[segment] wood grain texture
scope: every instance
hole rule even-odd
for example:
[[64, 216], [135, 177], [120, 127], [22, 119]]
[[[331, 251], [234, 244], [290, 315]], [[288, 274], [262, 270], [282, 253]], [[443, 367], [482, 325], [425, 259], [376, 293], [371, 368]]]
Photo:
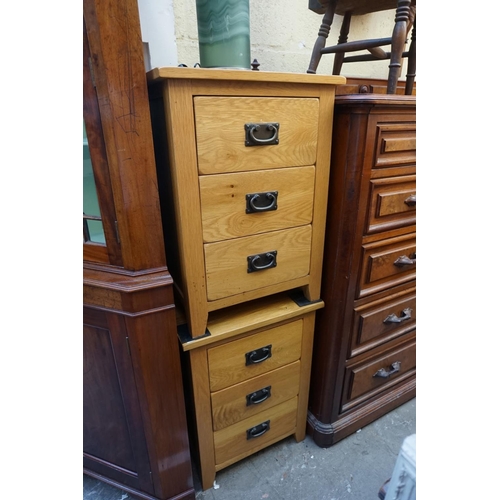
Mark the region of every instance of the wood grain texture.
[[[207, 299], [210, 301], [252, 290], [256, 290], [275, 283], [282, 283], [309, 275], [311, 248], [311, 225], [277, 231], [220, 242], [204, 244], [205, 254], [207, 289]], [[253, 272], [248, 272], [248, 256], [277, 251], [275, 267]]]
[[[261, 98], [247, 97], [209, 97], [201, 96], [194, 98], [199, 173], [204, 174], [257, 170], [281, 167], [309, 165], [315, 163], [318, 131], [318, 99], [302, 98], [297, 99], [270, 97]], [[245, 123], [279, 123], [279, 144], [246, 147], [245, 142]]]
[[323, 89], [320, 96], [320, 102], [321, 102], [318, 125], [319, 129], [316, 165], [315, 191], [314, 206], [313, 210], [314, 216], [312, 227], [312, 247], [310, 271], [310, 281], [307, 287], [304, 288], [304, 292], [307, 298], [311, 301], [320, 300], [321, 280], [323, 265], [323, 253], [325, 237], [326, 213], [326, 208], [328, 204], [328, 192], [330, 165], [332, 129], [333, 123], [334, 101], [335, 93], [334, 89], [329, 90]]
[[258, 82], [265, 83], [300, 83], [324, 85], [334, 85], [345, 84], [346, 80], [344, 76], [316, 75], [310, 75], [298, 73], [294, 73], [258, 71], [246, 71], [226, 69], [194, 68], [187, 68], [163, 67], [150, 70], [147, 74], [148, 81], [152, 82], [166, 78], [171, 79], [199, 79], [216, 81], [220, 86], [220, 82], [232, 82], [234, 81], [254, 83]]
[[167, 125], [170, 170], [172, 178], [177, 236], [179, 248], [180, 268], [184, 298], [184, 304], [192, 337], [196, 337], [205, 334], [208, 314], [207, 304], [204, 260], [202, 240], [202, 229], [200, 217], [201, 209], [198, 189], [185, 189], [185, 186], [198, 186], [198, 179], [196, 145], [194, 119], [192, 108], [192, 95], [190, 91], [189, 81], [170, 81], [165, 88], [165, 113]]
[[246, 302], [227, 308], [216, 310], [210, 316], [208, 327], [211, 335], [182, 343], [183, 351], [188, 351], [198, 347], [222, 342], [230, 339], [238, 335], [260, 330], [276, 324], [300, 317], [310, 312], [315, 311], [323, 307], [324, 303], [320, 301], [314, 302], [299, 306], [295, 301], [291, 300], [288, 291], [274, 296], [270, 299], [266, 297], [254, 301]]
[[[178, 260], [170, 266], [180, 269], [179, 278], [175, 278], [185, 310], [189, 330], [193, 339], [203, 335], [211, 314], [221, 309], [300, 287], [310, 301], [319, 300], [329, 162], [334, 92], [335, 85], [342, 80], [316, 78], [312, 75], [296, 75], [290, 78], [288, 74], [251, 75], [250, 72], [189, 70], [184, 73], [183, 68], [166, 68], [150, 72], [151, 99], [156, 103], [162, 93], [167, 124], [168, 159], [159, 161], [159, 170], [170, 170], [173, 188], [171, 195], [163, 193], [163, 197], [172, 197], [175, 216], [175, 230], [166, 230], [166, 241], [178, 241], [178, 250], [172, 253]], [[233, 150], [230, 137], [236, 130], [234, 123], [239, 123], [248, 110], [255, 114], [248, 118], [258, 122], [274, 122], [273, 118], [267, 117], [268, 108], [284, 114], [283, 122], [298, 131], [299, 136], [314, 137], [314, 153], [304, 166], [315, 168], [314, 187], [314, 204], [312, 210], [310, 254], [307, 273], [294, 271], [284, 278], [264, 280], [262, 274], [274, 272], [276, 268], [261, 271], [250, 278], [255, 283], [250, 286], [242, 286], [245, 270], [234, 280], [229, 279], [232, 271], [227, 264], [233, 257], [217, 242], [206, 242], [203, 255], [203, 231], [201, 195], [204, 167], [198, 170], [198, 150], [201, 156]], [[218, 158], [207, 162], [211, 177], [226, 167], [237, 173], [240, 157], [260, 156], [257, 163], [246, 160], [245, 171], [281, 169], [287, 164], [287, 155], [298, 156], [294, 153], [312, 142], [304, 137], [296, 144], [291, 144], [274, 160], [271, 145], [241, 148], [227, 166]], [[290, 102], [291, 110], [296, 103], [309, 122], [311, 113], [316, 113], [316, 121], [309, 127], [297, 126], [290, 112], [283, 113]], [[209, 260], [217, 276], [216, 287], [207, 293], [214, 279], [208, 267]], [[237, 114], [232, 103], [247, 103]], [[218, 113], [211, 103], [221, 103], [222, 113]], [[193, 102], [211, 104], [204, 109], [196, 104], [193, 111]], [[221, 143], [220, 147], [213, 146], [219, 134]], [[210, 253], [213, 248], [218, 257], [211, 260]], [[255, 253], [273, 251], [269, 248]], [[259, 233], [279, 233], [278, 230]], [[258, 153], [268, 149], [268, 154]], [[228, 238], [231, 242], [239, 238]], [[273, 165], [266, 167], [266, 161]], [[227, 127], [226, 122], [234, 124]], [[234, 234], [229, 230], [227, 236]]]
[[[391, 249], [410, 246], [416, 230], [412, 210], [407, 210], [400, 205], [406, 182], [414, 182], [416, 152], [411, 149], [416, 128], [416, 98], [412, 96], [355, 94], [337, 96], [335, 102], [327, 223], [321, 296], [326, 306], [317, 312], [314, 344], [308, 420], [308, 431], [319, 446], [330, 446], [415, 395], [415, 371], [411, 370], [399, 379], [382, 384], [379, 390], [359, 391], [357, 397], [346, 403], [342, 399], [351, 389], [345, 369], [362, 367], [376, 359], [385, 359], [385, 353], [396, 351], [414, 337], [415, 323], [388, 325], [382, 322], [392, 312], [401, 317], [401, 308], [411, 306], [415, 292], [414, 269], [392, 272]], [[406, 145], [384, 153], [382, 145], [385, 138]], [[363, 249], [368, 249], [371, 259]]]
[[[210, 391], [217, 391], [243, 381], [270, 371], [300, 359], [301, 353], [303, 324], [301, 319], [275, 327], [217, 347], [209, 348], [208, 353], [208, 358], [210, 374]], [[263, 362], [246, 366], [245, 354], [269, 345], [271, 345], [271, 356]]]
[[363, 245], [363, 259], [359, 274], [360, 276], [358, 297], [362, 297], [404, 282], [408, 282], [415, 279], [416, 275], [416, 263], [400, 266], [395, 265], [396, 260], [400, 257], [411, 257], [416, 251], [416, 234], [410, 234], [379, 241]]
[[310, 313], [304, 316], [303, 323], [303, 328], [301, 354], [301, 363], [300, 382], [297, 406], [297, 413], [295, 438], [298, 443], [305, 438], [306, 430], [307, 411], [309, 398], [309, 393], [311, 370], [313, 347], [314, 330], [315, 320], [315, 313]]
[[[211, 394], [212, 404], [213, 426], [214, 431], [220, 430], [239, 421], [292, 398], [299, 394], [299, 383], [301, 371], [300, 360], [277, 369], [216, 392]], [[247, 396], [266, 387], [270, 387], [271, 396], [263, 402], [256, 405], [247, 405]]]
[[198, 448], [201, 473], [202, 488], [205, 490], [212, 487], [215, 479], [215, 457], [211, 415], [211, 408], [208, 361], [206, 348], [192, 350], [189, 354], [191, 368], [192, 386], [196, 423]]
[[[344, 411], [354, 406], [391, 386], [398, 384], [403, 379], [414, 375], [416, 368], [416, 342], [414, 338], [412, 342], [404, 344], [399, 347], [355, 364], [346, 369], [345, 390], [342, 407]], [[382, 369], [388, 372], [395, 361], [401, 363], [400, 367], [400, 371], [386, 378], [374, 377], [374, 375], [378, 370]]]
[[[300, 167], [206, 176], [199, 176], [204, 242], [212, 242], [304, 225], [311, 223], [314, 192], [315, 166]], [[276, 192], [277, 210], [251, 213], [246, 212], [247, 203], [246, 194]], [[266, 205], [271, 203], [266, 199]]]
[[155, 179], [156, 175], [150, 116], [137, 0], [118, 2], [114, 0], [84, 0], [83, 13], [87, 29], [93, 71], [109, 170], [120, 237], [122, 262], [126, 269], [136, 270], [165, 265], [165, 256], [159, 206], [159, 197]]
[[[378, 301], [355, 307], [354, 311], [353, 328], [351, 347], [348, 357], [359, 355], [383, 343], [398, 337], [411, 330], [415, 329], [417, 313], [415, 288], [410, 288], [409, 293], [391, 295]], [[400, 319], [405, 316], [402, 312], [407, 309], [410, 309], [409, 318], [399, 323], [384, 322], [391, 314]]]
[[[296, 420], [297, 398], [293, 398], [281, 404], [259, 413], [240, 422], [224, 429], [214, 433], [215, 457], [216, 464], [228, 464], [228, 462], [235, 461], [254, 453], [277, 439], [293, 433], [295, 428]], [[268, 420], [270, 421], [270, 430], [263, 435], [253, 439], [247, 440], [247, 430]]]

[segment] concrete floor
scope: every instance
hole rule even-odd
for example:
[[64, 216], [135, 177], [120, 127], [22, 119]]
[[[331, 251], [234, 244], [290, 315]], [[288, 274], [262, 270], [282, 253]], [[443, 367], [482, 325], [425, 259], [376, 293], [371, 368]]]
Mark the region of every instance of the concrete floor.
[[[296, 443], [292, 436], [217, 473], [216, 487], [202, 493], [196, 470], [194, 475], [197, 500], [377, 500], [380, 487], [390, 477], [403, 441], [407, 436], [416, 433], [416, 399], [413, 399], [329, 448], [323, 449], [317, 446], [308, 435], [302, 443]], [[83, 500], [133, 500], [132, 495], [84, 475], [83, 484]]]

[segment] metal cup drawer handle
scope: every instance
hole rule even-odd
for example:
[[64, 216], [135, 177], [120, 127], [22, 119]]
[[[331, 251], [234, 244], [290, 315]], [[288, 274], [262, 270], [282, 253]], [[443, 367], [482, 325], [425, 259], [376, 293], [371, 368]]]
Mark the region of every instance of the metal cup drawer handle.
[[251, 428], [246, 431], [247, 435], [247, 440], [248, 440], [259, 437], [266, 433], [266, 432], [270, 430], [270, 420], [261, 423], [256, 426]]
[[385, 368], [382, 368], [377, 371], [373, 376], [375, 378], [379, 377], [380, 378], [388, 378], [392, 375], [399, 372], [401, 367], [401, 362], [397, 361], [393, 363], [392, 363], [389, 371], [385, 370]]
[[246, 395], [246, 406], [256, 405], [262, 403], [271, 397], [271, 385], [261, 389], [250, 394]]
[[277, 266], [277, 250], [274, 251], [266, 252], [259, 254], [247, 256], [247, 273], [250, 273], [264, 270], [272, 268]]
[[265, 346], [255, 350], [250, 351], [245, 354], [245, 365], [248, 366], [254, 364], [258, 364], [272, 357], [272, 344]]
[[248, 123], [244, 125], [245, 131], [245, 146], [249, 147], [254, 146], [274, 145], [279, 143], [279, 123]]
[[258, 213], [277, 210], [278, 207], [277, 204], [278, 191], [271, 191], [267, 192], [255, 193], [246, 194], [246, 214], [254, 213]]

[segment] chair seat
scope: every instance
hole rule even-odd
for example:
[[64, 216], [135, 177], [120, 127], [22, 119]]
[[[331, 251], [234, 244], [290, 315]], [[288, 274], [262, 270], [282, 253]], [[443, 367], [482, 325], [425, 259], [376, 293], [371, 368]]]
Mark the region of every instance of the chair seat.
[[[335, 10], [335, 15], [343, 15], [348, 11], [352, 12], [352, 15], [362, 15], [375, 12], [393, 9], [396, 9], [397, 4], [397, 0], [338, 0]], [[319, 14], [324, 14], [330, 0], [309, 0], [309, 9]]]

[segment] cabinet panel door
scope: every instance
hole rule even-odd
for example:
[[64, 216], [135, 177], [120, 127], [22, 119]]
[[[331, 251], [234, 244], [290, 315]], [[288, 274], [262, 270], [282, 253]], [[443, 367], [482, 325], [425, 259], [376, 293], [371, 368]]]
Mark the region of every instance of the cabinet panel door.
[[83, 435], [84, 467], [131, 487], [147, 492], [154, 493], [150, 475], [150, 468], [134, 379], [133, 370], [124, 329], [113, 327], [113, 322], [118, 326], [122, 320], [114, 315], [93, 311], [84, 315], [83, 342]]

